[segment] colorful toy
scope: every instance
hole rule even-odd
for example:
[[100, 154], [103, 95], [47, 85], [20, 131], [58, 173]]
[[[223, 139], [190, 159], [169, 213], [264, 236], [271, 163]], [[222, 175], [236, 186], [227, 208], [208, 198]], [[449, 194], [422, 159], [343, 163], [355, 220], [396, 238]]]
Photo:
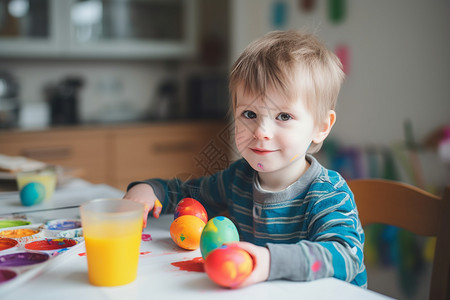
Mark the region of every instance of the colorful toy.
[[207, 213], [205, 209], [201, 203], [196, 200], [192, 198], [184, 198], [184, 199], [180, 201], [176, 207], [174, 214], [174, 219], [176, 219], [181, 216], [186, 215], [192, 215], [197, 217], [201, 219], [205, 224], [208, 222], [208, 218]]
[[253, 261], [250, 255], [244, 250], [236, 246], [224, 245], [212, 251], [206, 258], [204, 266], [206, 272], [209, 278], [220, 286], [233, 288], [241, 284], [250, 274], [253, 268]]
[[207, 259], [206, 258], [210, 252], [228, 242], [239, 242], [239, 235], [236, 227], [231, 220], [227, 218], [222, 216], [218, 216], [209, 220], [204, 228], [200, 238], [200, 247], [203, 259]]
[[198, 248], [200, 243], [200, 238], [203, 230], [205, 226], [205, 222], [199, 218], [195, 216], [189, 215], [184, 215], [175, 219], [172, 223], [170, 227], [170, 234], [172, 239], [178, 246], [187, 250], [194, 250]]
[[23, 187], [20, 192], [20, 198], [22, 205], [26, 206], [30, 206], [41, 203], [45, 198], [46, 194], [46, 191], [44, 185], [38, 182], [30, 182]]

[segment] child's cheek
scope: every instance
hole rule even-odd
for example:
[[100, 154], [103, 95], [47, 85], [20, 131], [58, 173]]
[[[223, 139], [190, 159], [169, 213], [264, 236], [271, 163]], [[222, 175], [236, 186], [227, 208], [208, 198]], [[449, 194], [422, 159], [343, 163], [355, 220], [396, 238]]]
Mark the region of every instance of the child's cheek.
[[237, 125], [236, 123], [235, 136], [235, 142], [238, 149], [241, 152], [247, 148], [248, 147], [251, 140], [252, 135], [248, 128], [242, 125]]

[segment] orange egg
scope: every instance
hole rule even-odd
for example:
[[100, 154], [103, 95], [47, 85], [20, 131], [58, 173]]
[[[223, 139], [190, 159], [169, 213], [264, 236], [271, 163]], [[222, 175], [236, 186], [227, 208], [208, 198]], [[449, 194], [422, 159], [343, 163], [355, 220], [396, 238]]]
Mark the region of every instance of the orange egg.
[[198, 248], [200, 243], [200, 239], [202, 231], [205, 226], [205, 222], [203, 222], [200, 218], [190, 215], [185, 215], [179, 217], [172, 222], [170, 229], [170, 234], [173, 241], [180, 247], [184, 249], [190, 250], [194, 250]]
[[237, 246], [222, 245], [221, 247], [217, 248], [210, 253], [205, 260], [204, 267], [205, 267], [205, 271], [210, 279], [219, 285], [225, 287], [230, 287], [232, 288], [238, 286], [249, 276], [253, 269], [253, 261], [250, 255], [244, 250]]

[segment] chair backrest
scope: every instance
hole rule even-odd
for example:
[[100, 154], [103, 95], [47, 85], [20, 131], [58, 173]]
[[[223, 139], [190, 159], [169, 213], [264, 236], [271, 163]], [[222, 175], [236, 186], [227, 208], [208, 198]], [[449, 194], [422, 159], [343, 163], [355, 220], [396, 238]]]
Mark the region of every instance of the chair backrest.
[[393, 181], [378, 179], [359, 179], [357, 180], [349, 180], [348, 183], [354, 195], [362, 225], [377, 223], [397, 226], [419, 235], [436, 237], [436, 246], [434, 256], [430, 290], [430, 299], [450, 299], [450, 186], [446, 187], [443, 197], [441, 198], [411, 185]]

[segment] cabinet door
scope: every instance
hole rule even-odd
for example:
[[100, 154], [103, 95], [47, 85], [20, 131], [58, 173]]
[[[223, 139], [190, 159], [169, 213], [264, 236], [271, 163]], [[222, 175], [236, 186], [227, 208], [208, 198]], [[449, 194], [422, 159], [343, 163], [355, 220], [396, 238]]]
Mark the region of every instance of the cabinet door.
[[195, 0], [133, 0], [125, 1], [121, 0], [101, 1], [95, 1], [73, 0], [70, 9], [70, 55], [96, 57], [102, 58], [107, 57], [124, 58], [169, 57], [188, 55], [193, 55], [195, 48]]
[[81, 169], [82, 177], [87, 180], [94, 183], [108, 183], [107, 160], [109, 148], [106, 134], [101, 131], [92, 130], [88, 131], [58, 130], [51, 130], [53, 131], [4, 133], [0, 134], [0, 153], [13, 156], [23, 156], [45, 162], [51, 164], [77, 168]]
[[103, 0], [35, 0], [31, 1], [11, 0], [0, 0], [0, 57], [46, 57], [59, 58], [64, 57], [108, 59], [115, 58], [130, 59], [155, 58], [168, 58], [190, 56], [195, 53], [196, 37], [196, 6], [197, 0]]
[[145, 128], [124, 129], [116, 131], [114, 141], [115, 156], [113, 169], [117, 181], [114, 185], [124, 190], [131, 181], [153, 178], [161, 178], [168, 179], [176, 177], [183, 179], [205, 175], [226, 167], [229, 162], [227, 154], [228, 150], [227, 145], [219, 142], [220, 132], [224, 130], [225, 123], [218, 122], [216, 123], [200, 123], [194, 124], [153, 126]]
[[35, 57], [52, 57], [61, 53], [61, 39], [68, 27], [62, 25], [67, 18], [65, 11], [67, 11], [67, 1], [42, 0], [24, 1], [0, 0], [0, 55], [4, 57], [30, 56]]

